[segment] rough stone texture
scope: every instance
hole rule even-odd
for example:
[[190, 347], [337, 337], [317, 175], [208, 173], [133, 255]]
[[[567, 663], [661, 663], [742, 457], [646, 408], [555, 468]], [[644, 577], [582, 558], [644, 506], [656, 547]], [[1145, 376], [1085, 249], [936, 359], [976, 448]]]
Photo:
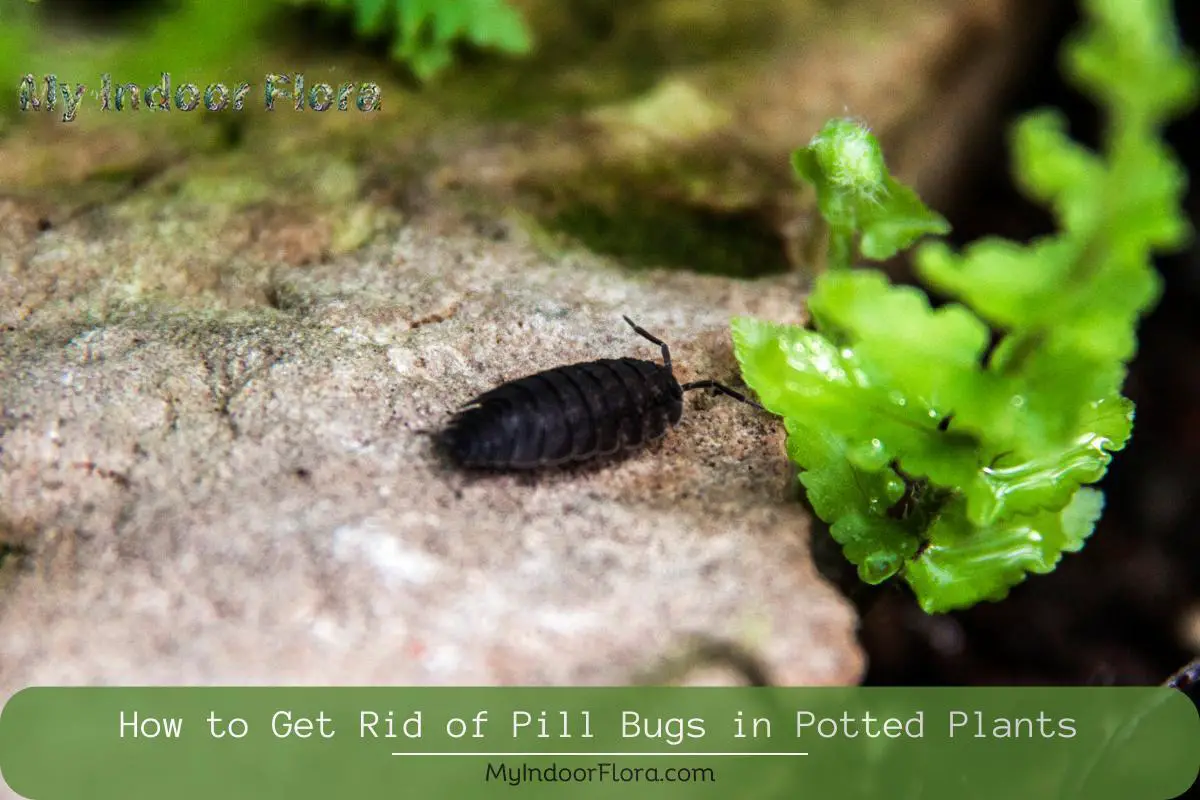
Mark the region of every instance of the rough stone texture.
[[[756, 410], [721, 399], [691, 395], [684, 424], [664, 444], [614, 464], [539, 477], [467, 477], [437, 460], [421, 430], [438, 426], [455, 406], [496, 382], [563, 362], [624, 354], [658, 355], [620, 321], [624, 312], [672, 342], [681, 377], [737, 377], [726, 328], [731, 312], [797, 318], [795, 281], [750, 286], [719, 279], [657, 273], [639, 280], [585, 258], [549, 262], [525, 243], [434, 235], [420, 220], [368, 251], [287, 273], [272, 290], [286, 308], [227, 315], [140, 307], [95, 325], [66, 310], [98, 301], [85, 290], [40, 307], [6, 332], [2, 354], [4, 415], [0, 480], [6, 539], [32, 552], [7, 587], [0, 619], [0, 685], [73, 682], [624, 683], [699, 636], [739, 643], [758, 654], [779, 682], [853, 682], [861, 668], [851, 608], [817, 577], [808, 555], [806, 516], [792, 496], [780, 425]], [[162, 265], [169, 243], [131, 227], [98, 236], [83, 222], [42, 234], [25, 249], [24, 270], [51, 258], [59, 284], [97, 285], [87, 265], [138, 257]], [[22, 230], [22, 209], [9, 205], [6, 221]], [[207, 253], [190, 253], [193, 274]]]
[[[689, 0], [654, 0], [618, 20], [613, 42], [594, 43], [595, 61], [546, 33], [545, 64], [488, 67], [434, 92], [408, 93], [387, 82], [388, 113], [368, 123], [352, 116], [245, 113], [242, 145], [222, 151], [220, 126], [81, 114], [74, 124], [27, 119], [0, 140], [0, 178], [12, 191], [0, 200], [0, 692], [34, 683], [589, 684], [642, 680], [739, 681], [739, 674], [703, 654], [738, 648], [772, 681], [788, 684], [852, 684], [864, 671], [852, 607], [818, 576], [809, 553], [809, 529], [776, 419], [724, 398], [690, 395], [683, 424], [667, 441], [623, 461], [542, 476], [467, 476], [436, 460], [426, 434], [462, 402], [498, 382], [566, 362], [629, 354], [658, 356], [619, 319], [625, 313], [671, 343], [680, 378], [738, 379], [727, 330], [734, 313], [798, 322], [806, 278], [802, 272], [749, 281], [657, 270], [638, 272], [596, 256], [530, 218], [524, 199], [561, 183], [567, 199], [598, 196], [617, 204], [652, 193], [684, 208], [767, 215], [783, 230], [800, 223], [785, 155], [833, 113], [873, 120], [900, 173], [931, 195], [946, 187], [1007, 66], [1025, 0], [911, 0], [889, 18], [872, 4], [759, 3], [733, 27], [713, 25], [715, 8]], [[494, 120], [488, 101], [521, 95], [574, 111]], [[762, 47], [736, 42], [744, 22]], [[528, 0], [549, 15], [563, 4]]]

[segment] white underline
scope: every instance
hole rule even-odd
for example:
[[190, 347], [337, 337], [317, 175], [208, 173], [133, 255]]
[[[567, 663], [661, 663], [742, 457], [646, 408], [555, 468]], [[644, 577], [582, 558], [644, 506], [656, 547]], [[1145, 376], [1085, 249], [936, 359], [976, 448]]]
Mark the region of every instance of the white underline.
[[392, 756], [421, 757], [487, 757], [498, 758], [573, 757], [665, 757], [786, 757], [807, 756], [808, 752], [552, 752], [393, 752]]

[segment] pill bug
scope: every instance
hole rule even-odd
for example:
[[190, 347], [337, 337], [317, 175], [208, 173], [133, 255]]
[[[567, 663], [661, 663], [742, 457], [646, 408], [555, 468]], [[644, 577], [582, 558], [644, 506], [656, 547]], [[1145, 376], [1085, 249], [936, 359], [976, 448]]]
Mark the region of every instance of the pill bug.
[[442, 449], [463, 468], [530, 470], [586, 461], [639, 447], [663, 437], [682, 417], [684, 392], [707, 388], [758, 408], [762, 407], [740, 393], [710, 379], [681, 384], [674, 378], [669, 346], [625, 317], [636, 333], [661, 348], [663, 364], [635, 358], [604, 359], [561, 366], [508, 382], [476, 397], [457, 412], [437, 438]]

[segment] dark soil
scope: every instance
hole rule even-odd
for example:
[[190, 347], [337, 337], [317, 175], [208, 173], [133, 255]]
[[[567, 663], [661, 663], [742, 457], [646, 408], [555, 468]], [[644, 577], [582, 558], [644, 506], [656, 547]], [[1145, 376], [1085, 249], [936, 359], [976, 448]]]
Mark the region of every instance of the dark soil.
[[[1002, 602], [984, 604], [964, 612], [927, 617], [899, 586], [862, 592], [863, 640], [870, 659], [868, 685], [1092, 685], [1161, 683], [1196, 654], [1200, 612], [1200, 540], [1195, 523], [1200, 509], [1200, 296], [1200, 241], [1186, 251], [1157, 261], [1166, 285], [1162, 301], [1141, 326], [1139, 351], [1125, 389], [1137, 405], [1135, 432], [1127, 449], [1117, 454], [1102, 485], [1108, 501], [1103, 519], [1082, 553], [1066, 556], [1054, 574], [1030, 578]], [[1002, 133], [998, 134], [973, 191], [950, 215], [957, 237], [963, 242], [991, 234], [1023, 240], [1051, 230], [1048, 215], [1019, 196], [1007, 173], [1009, 161]], [[1063, 37], [1078, 22], [1073, 3], [1067, 3], [1042, 58], [1013, 99], [1010, 118], [1028, 108], [1054, 104], [1069, 113], [1073, 135], [1090, 144], [1098, 139], [1098, 114], [1088, 101], [1058, 80], [1058, 52]], [[1171, 127], [1169, 139], [1192, 176], [1200, 175], [1200, 116], [1195, 114]], [[1177, 0], [1176, 9], [1188, 47], [1200, 52], [1200, 6]], [[1194, 221], [1200, 208], [1200, 190], [1193, 185], [1188, 201]]]

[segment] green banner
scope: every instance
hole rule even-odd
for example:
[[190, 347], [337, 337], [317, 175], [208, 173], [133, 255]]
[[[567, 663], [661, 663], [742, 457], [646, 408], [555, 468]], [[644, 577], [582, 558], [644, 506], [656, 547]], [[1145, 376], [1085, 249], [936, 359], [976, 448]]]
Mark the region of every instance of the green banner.
[[1193, 783], [1200, 768], [1200, 717], [1191, 701], [1177, 690], [1153, 687], [1001, 688], [224, 688], [30, 688], [11, 696], [0, 715], [0, 774], [14, 792], [34, 800], [163, 800], [449, 797], [472, 798], [795, 798], [1077, 798], [1092, 800], [1164, 800], [1180, 795]]

